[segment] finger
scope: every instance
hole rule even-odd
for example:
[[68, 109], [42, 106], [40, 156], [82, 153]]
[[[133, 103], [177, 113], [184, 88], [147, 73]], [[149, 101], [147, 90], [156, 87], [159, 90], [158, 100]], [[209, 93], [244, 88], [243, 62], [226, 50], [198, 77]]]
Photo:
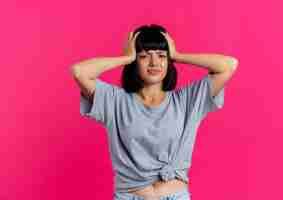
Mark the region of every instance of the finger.
[[128, 36], [128, 40], [130, 40], [132, 37], [132, 32], [129, 32]]
[[166, 37], [170, 39], [171, 38], [169, 34], [168, 33], [164, 34], [166, 35]]
[[140, 34], [140, 31], [136, 33], [135, 38]]
[[140, 33], [141, 32], [137, 32], [134, 37], [133, 40], [135, 41], [137, 37]]
[[168, 38], [169, 40], [168, 34], [166, 33], [161, 32], [167, 40]]

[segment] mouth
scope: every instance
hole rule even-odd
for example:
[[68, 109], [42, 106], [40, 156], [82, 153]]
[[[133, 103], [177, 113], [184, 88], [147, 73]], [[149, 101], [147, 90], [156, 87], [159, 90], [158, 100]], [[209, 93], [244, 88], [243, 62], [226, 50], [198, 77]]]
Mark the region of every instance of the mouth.
[[147, 69], [148, 73], [154, 75], [159, 74], [163, 71], [162, 70], [154, 69], [148, 69], [148, 71]]

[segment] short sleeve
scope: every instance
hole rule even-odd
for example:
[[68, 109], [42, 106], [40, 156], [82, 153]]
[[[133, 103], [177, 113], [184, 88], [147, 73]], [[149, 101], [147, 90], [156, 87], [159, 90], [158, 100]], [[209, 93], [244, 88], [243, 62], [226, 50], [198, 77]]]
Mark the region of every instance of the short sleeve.
[[212, 82], [211, 78], [209, 74], [206, 74], [202, 79], [193, 81], [191, 84], [186, 87], [182, 88], [182, 92], [184, 97], [183, 100], [185, 104], [185, 108], [190, 112], [197, 112], [198, 116], [202, 118], [206, 116], [208, 112], [212, 112], [216, 111], [224, 106], [224, 93], [225, 87], [222, 88], [216, 96], [212, 96], [211, 92], [212, 90]]
[[114, 114], [115, 106], [115, 101], [117, 100], [119, 93], [120, 88], [117, 86], [108, 83], [97, 78], [96, 81], [96, 87], [94, 95], [94, 97], [91, 102], [88, 100], [80, 93], [80, 115], [85, 116], [96, 120], [97, 122], [108, 126], [111, 122], [113, 118]]

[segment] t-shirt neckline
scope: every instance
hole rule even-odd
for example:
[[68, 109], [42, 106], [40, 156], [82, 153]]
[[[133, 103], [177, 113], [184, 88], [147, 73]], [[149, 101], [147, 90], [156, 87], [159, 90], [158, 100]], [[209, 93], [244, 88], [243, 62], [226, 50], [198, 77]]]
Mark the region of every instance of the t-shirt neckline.
[[143, 103], [139, 98], [136, 93], [133, 93], [134, 98], [137, 103], [143, 108], [147, 110], [154, 111], [158, 111], [164, 107], [167, 103], [169, 98], [169, 91], [166, 91], [165, 93], [165, 97], [162, 102], [158, 105], [154, 106], [148, 106]]

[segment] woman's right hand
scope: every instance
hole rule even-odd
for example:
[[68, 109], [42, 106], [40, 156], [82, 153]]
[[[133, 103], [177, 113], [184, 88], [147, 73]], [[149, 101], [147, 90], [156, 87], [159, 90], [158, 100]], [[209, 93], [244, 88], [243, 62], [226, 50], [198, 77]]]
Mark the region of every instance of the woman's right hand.
[[128, 36], [128, 41], [127, 39], [123, 52], [124, 50], [124, 55], [129, 57], [130, 59], [130, 63], [134, 61], [136, 58], [136, 54], [135, 43], [137, 35], [141, 32], [137, 32], [134, 37], [133, 34], [133, 32], [130, 32]]

